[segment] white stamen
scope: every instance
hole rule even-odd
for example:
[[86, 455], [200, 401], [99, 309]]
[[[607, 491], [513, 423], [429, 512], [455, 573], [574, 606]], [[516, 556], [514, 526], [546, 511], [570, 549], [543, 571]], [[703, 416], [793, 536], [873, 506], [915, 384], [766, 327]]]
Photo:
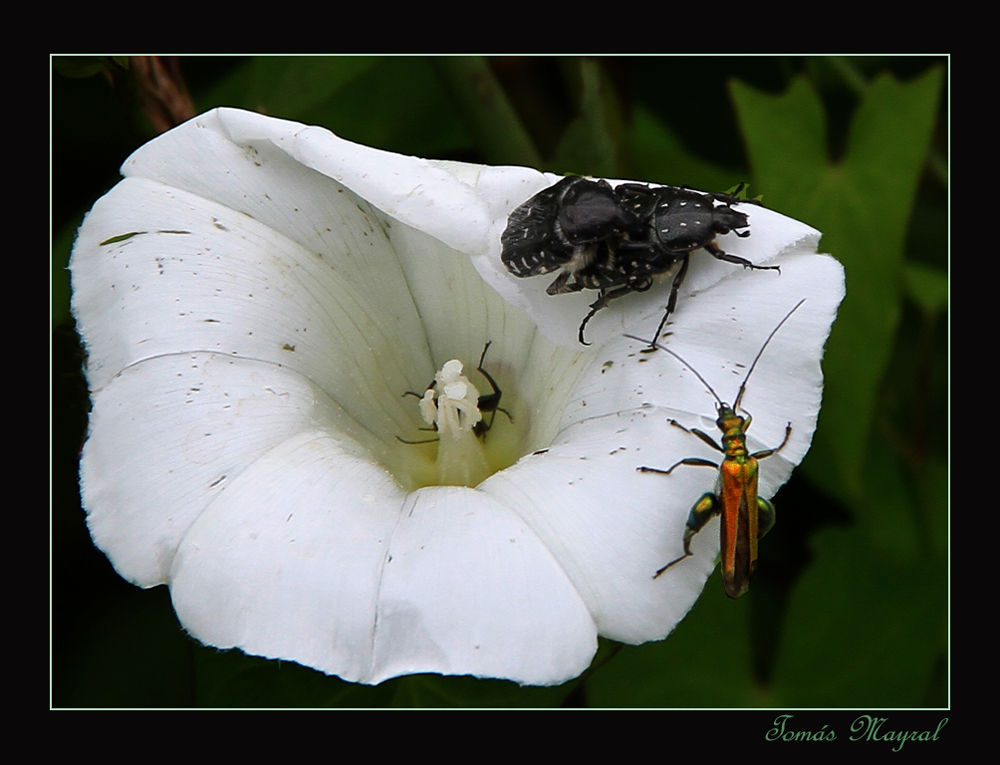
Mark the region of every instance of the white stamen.
[[462, 373], [463, 364], [458, 360], [454, 359], [445, 363], [441, 369], [435, 376], [436, 385], [426, 391], [420, 403], [421, 414], [426, 423], [436, 425], [440, 436], [447, 432], [470, 431], [483, 418], [478, 408], [479, 391]]
[[426, 390], [420, 402], [420, 411], [425, 422], [436, 426], [439, 438], [437, 463], [440, 484], [476, 486], [490, 474], [481, 445], [472, 428], [483, 419], [478, 407], [479, 391], [462, 373], [463, 364], [454, 358], [446, 363], [435, 376], [435, 385]]

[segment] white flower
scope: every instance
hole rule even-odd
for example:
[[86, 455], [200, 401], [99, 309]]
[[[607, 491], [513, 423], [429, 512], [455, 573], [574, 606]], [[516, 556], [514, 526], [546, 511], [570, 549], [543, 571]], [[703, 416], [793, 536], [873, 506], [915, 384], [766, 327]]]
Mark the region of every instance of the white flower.
[[[589, 349], [576, 344], [576, 329], [594, 295], [544, 296], [547, 279], [516, 279], [499, 266], [499, 240], [509, 211], [556, 179], [529, 169], [427, 161], [351, 144], [322, 129], [222, 108], [196, 118], [140, 148], [123, 166], [124, 180], [96, 204], [81, 229], [71, 263], [77, 324], [86, 343], [93, 412], [81, 466], [81, 485], [91, 533], [123, 577], [145, 588], [166, 582], [184, 628], [206, 644], [295, 661], [353, 681], [372, 683], [407, 673], [469, 674], [535, 684], [558, 684], [580, 673], [592, 659], [598, 634], [631, 644], [664, 638], [692, 605], [713, 566], [718, 544], [716, 522], [695, 537], [694, 556], [654, 581], [651, 574], [679, 553], [689, 506], [715, 480], [711, 470], [683, 467], [667, 477], [636, 472], [638, 465], [664, 466], [708, 448], [667, 421], [713, 429], [714, 402], [694, 377], [666, 353], [644, 354], [621, 331], [649, 336], [658, 324], [667, 288], [626, 296], [597, 315], [588, 328]], [[696, 254], [666, 340], [725, 397], [734, 398], [742, 370], [789, 307], [805, 296], [807, 302], [775, 337], [749, 383], [743, 406], [754, 414], [750, 448], [774, 447], [792, 422], [790, 444], [762, 465], [761, 495], [770, 497], [808, 450], [820, 402], [822, 346], [843, 293], [843, 272], [833, 259], [814, 254], [819, 232], [762, 208], [752, 208], [750, 238], [725, 237], [726, 248], [754, 261], [780, 263], [782, 272], [751, 272]], [[486, 384], [474, 367], [488, 341], [483, 367], [502, 389], [502, 409], [485, 436], [473, 430]], [[441, 443], [410, 444], [436, 436], [421, 431], [430, 405]], [[450, 458], [446, 442], [458, 432], [463, 440]]]

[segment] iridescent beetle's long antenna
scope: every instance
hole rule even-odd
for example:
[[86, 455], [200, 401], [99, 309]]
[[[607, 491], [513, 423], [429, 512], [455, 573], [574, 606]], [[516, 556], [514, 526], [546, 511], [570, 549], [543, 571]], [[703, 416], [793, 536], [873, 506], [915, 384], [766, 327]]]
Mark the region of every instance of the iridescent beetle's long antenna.
[[[803, 298], [793, 307], [775, 327], [761, 347], [739, 389], [737, 397], [733, 405], [734, 412], [740, 407], [747, 383], [761, 356], [776, 333], [791, 316], [807, 299]], [[625, 333], [625, 337], [653, 346], [668, 353], [679, 361], [697, 377], [716, 400], [719, 405], [724, 405], [723, 401], [700, 373], [680, 355], [658, 342], [654, 343], [634, 335]]]
[[741, 405], [741, 401], [749, 378], [767, 346], [778, 331], [791, 316], [807, 299], [803, 298], [791, 309], [772, 331], [758, 353], [740, 387], [734, 406], [734, 411], [738, 410]]

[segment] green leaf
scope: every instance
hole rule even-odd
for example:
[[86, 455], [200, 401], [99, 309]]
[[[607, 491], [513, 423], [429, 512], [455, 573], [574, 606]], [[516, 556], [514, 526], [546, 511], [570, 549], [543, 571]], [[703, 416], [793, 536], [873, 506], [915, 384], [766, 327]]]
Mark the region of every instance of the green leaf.
[[472, 145], [471, 139], [439, 77], [426, 57], [289, 57], [255, 57], [232, 72], [210, 92], [197, 99], [200, 109], [223, 104], [326, 127], [342, 137], [388, 150], [419, 156], [440, 157], [468, 151]]
[[[741, 181], [749, 180], [700, 159], [689, 152], [676, 135], [650, 111], [638, 104], [634, 111], [629, 136], [632, 157], [637, 169], [636, 180], [677, 185], [687, 185], [704, 190], [719, 190], [733, 187]], [[755, 196], [758, 190], [751, 190], [751, 196]]]
[[[928, 691], [945, 648], [946, 571], [943, 558], [905, 562], [883, 560], [868, 543], [861, 529], [827, 529], [814, 539], [815, 564], [805, 574], [792, 596], [782, 650], [778, 658], [773, 687], [775, 704], [785, 707], [917, 707], [926, 705]], [[944, 699], [933, 699], [932, 704], [944, 704]]]
[[621, 124], [615, 97], [598, 63], [590, 59], [583, 58], [578, 60], [581, 83], [580, 109], [578, 114], [569, 125], [558, 146], [555, 165], [561, 169], [599, 177], [612, 177], [617, 174], [619, 153], [616, 126]]
[[478, 146], [485, 161], [497, 164], [516, 164], [538, 167], [541, 161], [538, 152], [499, 83], [483, 57], [471, 56], [444, 56], [427, 59], [446, 89]]
[[927, 312], [935, 313], [944, 310], [948, 302], [948, 283], [947, 274], [936, 268], [917, 263], [906, 263], [903, 269], [904, 288], [908, 297]]
[[379, 58], [367, 56], [297, 57], [293, 56], [260, 56], [248, 60], [243, 66], [236, 68], [199, 101], [214, 104], [237, 105], [294, 120], [301, 120], [310, 112], [321, 108], [331, 99], [378, 64]]
[[725, 596], [718, 569], [706, 583], [705, 590], [686, 617], [664, 641], [647, 643], [637, 647], [627, 646], [609, 663], [597, 671], [587, 683], [587, 699], [591, 707], [633, 707], [708, 708], [757, 706], [761, 701], [752, 676], [749, 619], [750, 600], [745, 597], [734, 601]]

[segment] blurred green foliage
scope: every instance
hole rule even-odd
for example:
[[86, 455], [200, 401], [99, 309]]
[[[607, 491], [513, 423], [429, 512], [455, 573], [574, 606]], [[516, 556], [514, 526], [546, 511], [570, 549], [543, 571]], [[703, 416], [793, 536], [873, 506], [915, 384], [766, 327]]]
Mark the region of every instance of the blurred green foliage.
[[603, 643], [592, 671], [560, 688], [521, 688], [506, 682], [432, 676], [401, 677], [374, 688], [352, 685], [287, 662], [271, 662], [203, 647], [183, 636], [163, 587], [144, 593], [121, 581], [89, 540], [75, 490], [75, 461], [82, 442], [87, 398], [68, 310], [69, 287], [65, 269], [74, 232], [87, 208], [117, 180], [117, 169], [130, 152], [154, 135], [131, 88], [121, 87], [133, 70], [122, 58], [54, 59], [52, 95], [54, 432], [52, 704], [56, 706], [607, 707], [944, 707], [948, 705], [947, 198], [947, 58], [671, 57], [602, 58], [340, 57], [183, 58], [180, 64], [197, 113], [224, 104], [327, 127], [345, 138], [406, 154], [500, 164], [528, 164], [557, 172], [645, 180], [723, 191], [745, 180], [768, 206], [823, 230], [822, 251], [834, 254], [847, 270], [847, 295], [827, 347], [825, 403], [811, 453], [776, 499], [780, 523], [762, 544], [760, 567], [750, 594], [733, 603], [714, 580], [668, 640], [635, 647]]

